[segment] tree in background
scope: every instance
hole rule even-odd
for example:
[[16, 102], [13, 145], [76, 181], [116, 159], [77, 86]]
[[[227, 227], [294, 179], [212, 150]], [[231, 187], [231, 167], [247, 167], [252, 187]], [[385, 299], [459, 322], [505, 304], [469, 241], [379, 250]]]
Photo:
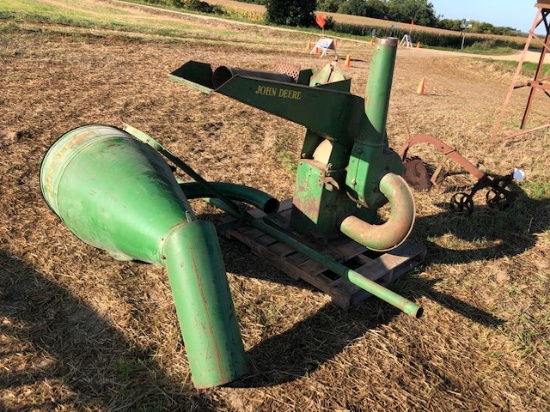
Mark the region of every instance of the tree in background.
[[436, 27], [448, 30], [459, 31], [463, 30], [464, 29], [462, 26], [462, 21], [458, 19], [442, 19], [438, 22]]
[[299, 26], [308, 27], [315, 24], [315, 17], [314, 12], [316, 8], [317, 4], [316, 0], [266, 0], [266, 18], [268, 22], [276, 24], [291, 26]]
[[329, 12], [337, 12], [339, 7], [343, 2], [342, 0], [318, 0], [317, 3], [317, 10]]
[[386, 19], [388, 16], [389, 9], [387, 4], [381, 0], [347, 0], [349, 1], [339, 2], [341, 3], [337, 10], [338, 13], [354, 15], [374, 18], [381, 19]]
[[433, 5], [426, 0], [391, 0], [388, 2], [389, 12], [389, 19], [392, 20], [402, 22], [407, 22], [414, 21], [416, 24], [424, 26], [434, 27], [438, 21], [434, 11]]
[[367, 5], [365, 0], [348, 0], [341, 4], [338, 8], [337, 12], [344, 14], [360, 16], [367, 16]]

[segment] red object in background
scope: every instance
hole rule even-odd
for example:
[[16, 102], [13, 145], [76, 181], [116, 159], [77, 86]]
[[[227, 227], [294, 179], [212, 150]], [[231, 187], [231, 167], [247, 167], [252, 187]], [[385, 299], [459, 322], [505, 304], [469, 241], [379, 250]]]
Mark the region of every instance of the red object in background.
[[326, 23], [325, 19], [322, 13], [320, 13], [316, 16], [315, 20], [318, 25], [323, 29]]

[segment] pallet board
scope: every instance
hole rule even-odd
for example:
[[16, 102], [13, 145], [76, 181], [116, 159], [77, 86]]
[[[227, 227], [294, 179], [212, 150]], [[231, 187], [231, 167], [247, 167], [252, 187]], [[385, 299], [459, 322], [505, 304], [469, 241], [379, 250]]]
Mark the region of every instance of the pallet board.
[[[372, 295], [362, 289], [291, 248], [259, 230], [248, 226], [235, 229], [231, 229], [226, 232], [227, 236], [238, 240], [248, 246], [254, 254], [264, 258], [280, 269], [293, 279], [300, 279], [310, 284], [329, 295], [335, 305], [346, 310]], [[389, 284], [421, 263], [426, 253], [426, 248], [411, 241], [406, 241], [400, 246], [388, 252], [381, 254], [376, 254], [349, 238], [342, 236], [321, 247], [317, 245], [315, 247], [326, 255], [352, 269], [364, 276], [383, 285]], [[257, 210], [253, 210], [249, 213], [257, 219], [265, 219], [278, 226], [283, 230], [288, 231], [291, 209], [291, 201], [286, 201], [281, 204], [280, 211], [276, 214], [268, 216]]]

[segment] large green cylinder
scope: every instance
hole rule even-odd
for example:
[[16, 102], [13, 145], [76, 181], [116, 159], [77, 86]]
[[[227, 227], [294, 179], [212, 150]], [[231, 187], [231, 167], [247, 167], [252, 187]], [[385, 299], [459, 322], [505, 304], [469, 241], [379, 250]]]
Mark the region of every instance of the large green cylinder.
[[105, 125], [86, 125], [70, 131], [61, 137], [47, 152], [42, 163], [40, 178], [42, 192], [47, 203], [76, 236], [88, 244], [105, 250], [118, 259], [135, 259], [167, 267], [169, 280], [195, 386], [201, 388], [217, 386], [235, 380], [246, 372], [247, 362], [214, 225], [208, 221], [197, 221], [169, 167], [159, 154], [147, 145], [138, 141], [122, 130]]

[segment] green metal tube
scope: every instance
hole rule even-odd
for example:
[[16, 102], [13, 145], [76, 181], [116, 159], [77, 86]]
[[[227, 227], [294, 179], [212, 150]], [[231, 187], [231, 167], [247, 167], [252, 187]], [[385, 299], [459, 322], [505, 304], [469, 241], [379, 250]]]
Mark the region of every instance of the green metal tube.
[[[254, 206], [267, 214], [276, 213], [279, 207], [279, 201], [268, 194], [255, 188], [249, 187], [243, 185], [224, 182], [208, 182], [211, 186], [231, 199], [245, 202]], [[189, 199], [208, 197], [213, 196], [208, 187], [196, 182], [179, 183], [179, 184], [185, 195]]]
[[[322, 253], [304, 244], [292, 237], [280, 231], [259, 219], [251, 219], [248, 223], [255, 228], [275, 238], [276, 240], [289, 246], [298, 252], [322, 265], [328, 269], [350, 281], [352, 283], [366, 291], [403, 311], [407, 314], [418, 318], [422, 316], [423, 310], [419, 305], [365, 277], [359, 273], [333, 260]], [[231, 214], [235, 215], [230, 208], [218, 199], [205, 199], [212, 204]]]
[[161, 265], [166, 267], [195, 385], [202, 388], [222, 385], [244, 374], [246, 370], [246, 359], [214, 226], [211, 222], [197, 221], [184, 195], [166, 162], [155, 150], [119, 129], [102, 125], [89, 125], [72, 130], [60, 138], [46, 153], [41, 168], [40, 181], [43, 195], [47, 203], [77, 237], [89, 244], [107, 251], [117, 259], [134, 259]]
[[350, 281], [350, 282], [408, 314], [417, 318], [421, 317], [423, 310], [419, 305], [365, 277], [357, 272], [333, 260], [321, 253], [286, 235], [258, 219], [254, 219], [251, 223], [253, 227], [263, 231], [281, 242], [292, 247], [297, 251], [326, 267], [328, 269]]
[[375, 53], [373, 55], [372, 61], [365, 93], [365, 112], [368, 121], [364, 124], [365, 132], [364, 136], [368, 138], [369, 143], [376, 144], [380, 144], [384, 143], [386, 131], [386, 124], [389, 107], [389, 103], [394, 70], [396, 53], [398, 41], [398, 38], [381, 38], [377, 40]]
[[207, 388], [221, 385], [237, 379], [247, 371], [247, 363], [234, 307], [231, 296], [215, 228], [211, 222], [203, 221], [197, 221], [181, 226], [169, 235], [164, 244], [163, 253], [186, 351], [188, 356], [194, 385], [198, 388]]
[[349, 194], [358, 204], [373, 209], [378, 209], [387, 201], [379, 190], [379, 179], [387, 172], [402, 174], [402, 162], [398, 155], [387, 147], [386, 124], [389, 107], [391, 89], [398, 39], [392, 38], [380, 38], [377, 42], [370, 69], [365, 93], [364, 106], [365, 114], [362, 119], [359, 133], [352, 148], [346, 175], [346, 186]]

